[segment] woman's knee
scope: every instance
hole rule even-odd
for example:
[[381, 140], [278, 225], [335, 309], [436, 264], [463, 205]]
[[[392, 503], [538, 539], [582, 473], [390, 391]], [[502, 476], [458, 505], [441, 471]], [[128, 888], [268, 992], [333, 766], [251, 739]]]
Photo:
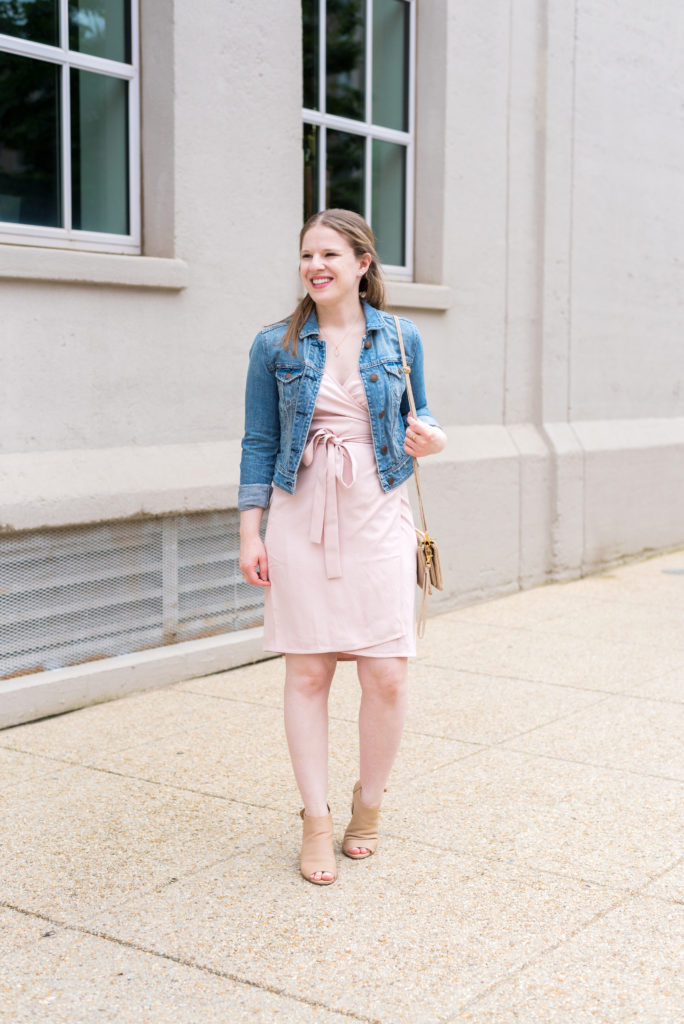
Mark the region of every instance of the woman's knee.
[[291, 693], [295, 692], [303, 696], [315, 697], [328, 692], [330, 686], [335, 666], [327, 658], [308, 655], [286, 659], [286, 675], [285, 686]]
[[359, 677], [364, 694], [371, 695], [387, 703], [398, 703], [404, 699], [406, 692], [406, 663], [397, 659], [367, 659], [373, 664], [366, 664], [359, 673]]

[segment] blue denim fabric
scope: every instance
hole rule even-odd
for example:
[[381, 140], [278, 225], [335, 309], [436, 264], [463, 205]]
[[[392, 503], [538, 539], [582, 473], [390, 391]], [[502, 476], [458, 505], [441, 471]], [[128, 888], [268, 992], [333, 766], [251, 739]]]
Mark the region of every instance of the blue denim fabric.
[[[251, 348], [245, 399], [245, 432], [243, 437], [238, 508], [268, 507], [272, 484], [291, 494], [295, 491], [297, 472], [306, 442], [326, 359], [326, 343], [320, 338], [315, 310], [300, 331], [296, 358], [280, 345], [288, 324], [282, 322], [263, 329], [257, 336]], [[366, 329], [360, 355], [359, 366], [368, 405], [379, 480], [385, 492], [395, 488], [413, 473], [412, 459], [403, 448], [409, 406], [395, 324], [392, 316], [364, 303]], [[426, 404], [422, 342], [417, 329], [411, 321], [401, 318], [403, 338], [418, 417], [429, 424], [439, 426]]]

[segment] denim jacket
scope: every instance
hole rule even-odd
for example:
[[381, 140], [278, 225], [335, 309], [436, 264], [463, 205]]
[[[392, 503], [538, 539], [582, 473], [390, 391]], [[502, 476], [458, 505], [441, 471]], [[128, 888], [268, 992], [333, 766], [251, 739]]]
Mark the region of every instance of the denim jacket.
[[[299, 465], [305, 446], [326, 360], [326, 342], [320, 338], [316, 315], [314, 310], [299, 333], [296, 357], [280, 345], [288, 324], [283, 322], [262, 329], [251, 347], [245, 399], [245, 432], [243, 437], [238, 508], [268, 507], [272, 485], [294, 494]], [[361, 348], [359, 367], [367, 401], [379, 480], [385, 492], [395, 488], [413, 473], [412, 459], [403, 449], [409, 404], [394, 318], [363, 302], [366, 328]], [[402, 318], [402, 333], [418, 417], [430, 425], [439, 426], [427, 406], [424, 381], [422, 340], [414, 323]]]

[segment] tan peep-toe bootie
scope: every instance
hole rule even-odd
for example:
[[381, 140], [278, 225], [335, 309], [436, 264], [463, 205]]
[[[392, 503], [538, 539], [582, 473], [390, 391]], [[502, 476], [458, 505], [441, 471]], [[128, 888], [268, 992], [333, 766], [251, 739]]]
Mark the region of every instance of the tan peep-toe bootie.
[[[303, 824], [300, 870], [303, 877], [312, 884], [321, 885], [330, 885], [337, 879], [336, 864], [333, 843], [333, 824], [331, 812], [324, 816], [310, 817], [303, 808], [300, 812]], [[317, 872], [332, 874], [332, 879], [315, 879], [310, 876]]]
[[[357, 781], [353, 789], [352, 816], [344, 835], [342, 843], [342, 850], [344, 854], [352, 859], [365, 859], [376, 851], [378, 840], [378, 825], [380, 806], [368, 807], [361, 803], [361, 782]], [[368, 853], [355, 854], [348, 851], [356, 848], [363, 848], [369, 851]]]

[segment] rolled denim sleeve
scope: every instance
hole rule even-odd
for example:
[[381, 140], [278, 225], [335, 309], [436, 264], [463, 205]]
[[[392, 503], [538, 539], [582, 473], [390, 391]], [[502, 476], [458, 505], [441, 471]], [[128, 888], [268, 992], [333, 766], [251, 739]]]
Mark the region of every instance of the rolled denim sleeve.
[[280, 428], [277, 385], [274, 372], [269, 364], [263, 331], [255, 339], [250, 350], [249, 361], [245, 392], [245, 426], [240, 467], [240, 483], [238, 495], [238, 509], [245, 510], [254, 507], [266, 508], [270, 500], [274, 467], [280, 445]]
[[[413, 351], [413, 357], [410, 363], [410, 379], [418, 418], [432, 426], [440, 427], [439, 423], [428, 408], [425, 385], [423, 346], [420, 334], [414, 324], [410, 321], [402, 321], [402, 332], [408, 335], [409, 344]], [[407, 418], [410, 412], [408, 395], [406, 391], [402, 398], [400, 410], [405, 426], [407, 426]], [[411, 350], [407, 345], [407, 358]]]

